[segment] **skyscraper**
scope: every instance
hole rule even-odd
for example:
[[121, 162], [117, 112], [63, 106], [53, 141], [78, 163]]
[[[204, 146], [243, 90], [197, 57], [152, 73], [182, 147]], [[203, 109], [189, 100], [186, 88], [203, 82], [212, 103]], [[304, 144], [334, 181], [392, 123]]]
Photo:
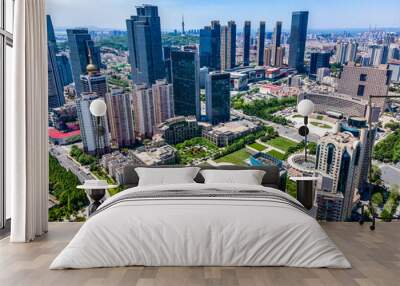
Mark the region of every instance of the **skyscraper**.
[[336, 45], [336, 63], [343, 65], [347, 63], [348, 61], [349, 56], [348, 51], [349, 53], [349, 43], [345, 42], [341, 42]]
[[283, 66], [283, 62], [285, 54], [285, 48], [281, 46], [277, 48], [276, 57], [276, 67], [281, 67]]
[[212, 21], [211, 24], [211, 57], [210, 68], [214, 70], [220, 70], [221, 68], [221, 64], [220, 59], [221, 59], [220, 55], [221, 41], [221, 27], [219, 21]]
[[358, 43], [356, 42], [350, 42], [348, 48], [346, 62], [355, 62], [356, 60], [358, 49]]
[[73, 81], [72, 73], [69, 59], [65, 53], [58, 53], [56, 56], [56, 60], [58, 65], [59, 73], [60, 71], [60, 76], [62, 80], [63, 86], [65, 86], [72, 83]]
[[172, 51], [171, 54], [172, 78], [174, 101], [175, 116], [186, 116], [193, 115], [200, 119], [200, 99], [199, 76], [199, 62], [197, 52], [188, 50], [186, 51]]
[[257, 65], [262, 66], [264, 65], [264, 57], [265, 39], [265, 22], [263, 21], [261, 21], [258, 33], [257, 48]]
[[[80, 126], [81, 135], [84, 149], [85, 152], [94, 155], [99, 154], [103, 154], [107, 153], [111, 151], [111, 144], [108, 125], [107, 120], [107, 116], [104, 116], [98, 119], [91, 114], [90, 109], [90, 105], [92, 101], [99, 98], [96, 93], [88, 93], [84, 92], [76, 100], [77, 113]], [[99, 123], [99, 126], [96, 124]]]
[[244, 35], [243, 54], [243, 64], [244, 66], [248, 66], [250, 63], [250, 47], [251, 29], [251, 22], [249, 21], [245, 21], [244, 26]]
[[82, 75], [81, 74], [80, 81], [83, 92], [96, 93], [99, 97], [103, 97], [104, 98], [107, 92], [107, 80], [106, 76], [101, 74], [99, 71], [97, 66], [92, 63], [91, 59], [91, 55], [89, 55], [89, 63], [86, 70], [87, 70], [86, 74]]
[[73, 77], [78, 97], [83, 90], [80, 79], [80, 76], [86, 72], [86, 68], [89, 63], [89, 51], [91, 52], [93, 64], [100, 68], [101, 64], [100, 49], [94, 45], [94, 42], [92, 41], [87, 29], [80, 28], [78, 29], [67, 29], [68, 43], [70, 50], [70, 60], [72, 72]]
[[234, 21], [230, 21], [227, 26], [223, 26], [221, 29], [221, 50], [220, 48], [221, 56], [221, 70], [225, 70], [234, 68], [236, 65], [236, 25]]
[[290, 39], [289, 44], [290, 44], [288, 64], [290, 68], [295, 68], [299, 73], [304, 72], [304, 58], [307, 33], [308, 18], [309, 12], [307, 11], [300, 11], [296, 12], [293, 12], [292, 17]]
[[267, 47], [266, 49], [265, 47], [264, 54], [264, 65], [266, 66], [270, 66], [270, 64], [272, 60], [272, 52], [271, 48]]
[[165, 68], [166, 78], [169, 83], [172, 83], [172, 79], [171, 60], [171, 51], [176, 50], [174, 51], [179, 50], [179, 48], [174, 46], [164, 46], [163, 49], [163, 58], [165, 66]]
[[107, 109], [109, 116], [111, 135], [112, 140], [117, 144], [119, 148], [133, 146], [135, 143], [134, 125], [133, 118], [131, 103], [131, 95], [129, 92], [125, 92], [122, 88], [111, 88], [110, 92], [106, 94]]
[[145, 84], [150, 85], [158, 79], [162, 79], [165, 78], [165, 71], [162, 57], [161, 30], [160, 19], [157, 6], [148, 5], [136, 6], [137, 15], [126, 20], [128, 35], [129, 58], [129, 62], [131, 66], [132, 80], [134, 84]]
[[343, 133], [338, 132], [334, 134], [327, 134], [320, 138], [317, 146], [316, 163], [316, 169], [322, 176], [326, 177], [325, 184], [322, 184], [322, 189], [317, 193], [318, 211], [318, 219], [338, 221], [344, 220], [350, 216], [353, 204], [353, 198], [357, 187], [358, 189], [358, 179], [361, 163], [361, 155], [364, 148], [359, 139], [347, 132]]
[[207, 76], [206, 83], [206, 108], [207, 118], [210, 123], [214, 125], [222, 122], [226, 122], [230, 120], [230, 73], [220, 72], [212, 72]]
[[211, 27], [209, 26], [205, 26], [204, 28], [200, 30], [200, 43], [199, 47], [200, 61], [200, 67], [210, 67], [211, 65], [212, 45], [212, 34]]
[[329, 68], [330, 54], [329, 52], [313, 52], [315, 53], [311, 53], [310, 60], [310, 68], [309, 72], [310, 76], [314, 77], [315, 79], [318, 69], [321, 68]]
[[[281, 38], [282, 26], [282, 22], [278, 21], [277, 23], [276, 21], [276, 25], [273, 32], [272, 45], [271, 50], [272, 48], [271, 61], [271, 66], [275, 66], [279, 67], [281, 65], [277, 63], [281, 61], [278, 57], [278, 49], [281, 45]], [[269, 64], [267, 63], [266, 63], [267, 65]]]
[[174, 101], [173, 86], [164, 80], [157, 80], [155, 84], [153, 84], [152, 89], [154, 108], [154, 125], [157, 126], [170, 118], [174, 117]]
[[134, 86], [132, 101], [134, 117], [135, 135], [143, 139], [146, 138], [150, 138], [153, 136], [155, 119], [154, 118], [154, 105], [153, 98], [152, 89], [148, 87], [144, 84]]
[[52, 23], [51, 18], [48, 14], [46, 17], [47, 23], [47, 32], [48, 40], [47, 38], [48, 46], [48, 108], [51, 109], [59, 107], [65, 104], [65, 100], [63, 90], [63, 84], [58, 67], [56, 55], [57, 51], [56, 38], [55, 39], [54, 29]]

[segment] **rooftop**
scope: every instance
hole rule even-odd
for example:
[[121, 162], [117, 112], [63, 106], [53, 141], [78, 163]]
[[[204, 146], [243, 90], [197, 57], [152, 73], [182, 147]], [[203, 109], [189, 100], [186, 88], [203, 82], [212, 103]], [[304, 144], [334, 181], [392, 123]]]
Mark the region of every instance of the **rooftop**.
[[370, 231], [367, 224], [361, 226], [356, 223], [337, 222], [320, 223], [330, 237], [343, 252], [352, 264], [353, 269], [313, 269], [278, 267], [141, 267], [108, 268], [77, 270], [48, 270], [49, 265], [52, 261], [67, 244], [82, 225], [81, 223], [49, 223], [49, 232], [31, 243], [20, 243], [10, 244], [7, 238], [0, 241], [0, 285], [23, 285], [38, 286], [55, 285], [59, 286], [84, 285], [219, 285], [239, 285], [243, 286], [264, 285], [374, 285], [397, 286], [400, 272], [400, 223], [377, 223], [376, 231]]
[[210, 131], [211, 133], [228, 134], [234, 133], [234, 134], [248, 131], [250, 129], [256, 128], [258, 125], [248, 120], [240, 120], [238, 121], [233, 121], [225, 123], [222, 123], [216, 126]]

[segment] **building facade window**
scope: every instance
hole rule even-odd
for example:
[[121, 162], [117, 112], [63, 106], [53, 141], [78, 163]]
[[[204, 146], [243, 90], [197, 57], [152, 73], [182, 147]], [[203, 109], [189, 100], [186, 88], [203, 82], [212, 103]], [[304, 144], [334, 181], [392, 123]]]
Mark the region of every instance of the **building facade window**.
[[4, 147], [4, 141], [5, 137], [4, 133], [6, 124], [5, 119], [5, 112], [4, 108], [5, 104], [5, 100], [9, 95], [11, 91], [11, 84], [10, 86], [11, 79], [12, 55], [11, 55], [13, 43], [13, 26], [14, 4], [14, 0], [0, 0], [0, 230], [4, 230], [7, 225], [7, 220], [10, 216], [9, 201], [10, 203], [10, 195], [6, 193], [5, 187], [5, 178], [4, 173], [5, 169], [4, 156], [5, 152]]
[[358, 88], [357, 92], [357, 96], [364, 96], [365, 86], [363, 85], [359, 85]]
[[363, 82], [367, 81], [367, 74], [360, 74], [360, 81], [364, 81]]

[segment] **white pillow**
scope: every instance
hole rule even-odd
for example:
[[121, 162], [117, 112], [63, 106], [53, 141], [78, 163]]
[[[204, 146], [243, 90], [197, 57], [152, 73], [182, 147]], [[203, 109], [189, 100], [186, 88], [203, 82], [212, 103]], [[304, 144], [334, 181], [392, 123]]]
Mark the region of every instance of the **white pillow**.
[[172, 168], [145, 168], [139, 167], [135, 169], [135, 170], [138, 175], [139, 179], [138, 186], [160, 185], [171, 184], [176, 184], [195, 183], [194, 179], [199, 172], [200, 168], [196, 167]]
[[202, 170], [201, 173], [205, 180], [205, 184], [218, 183], [224, 183], [228, 184], [231, 183], [238, 184], [257, 185], [261, 185], [263, 178], [265, 174], [265, 171], [259, 170]]

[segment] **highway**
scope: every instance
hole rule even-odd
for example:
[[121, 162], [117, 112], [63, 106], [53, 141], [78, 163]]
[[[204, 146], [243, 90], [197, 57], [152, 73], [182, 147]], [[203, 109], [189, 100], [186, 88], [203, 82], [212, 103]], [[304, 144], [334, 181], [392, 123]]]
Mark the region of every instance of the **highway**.
[[49, 145], [49, 152], [55, 157], [56, 157], [59, 162], [65, 169], [69, 170], [74, 174], [77, 176], [81, 183], [84, 183], [85, 179], [86, 180], [96, 179], [90, 174], [85, 173], [81, 168], [79, 164], [72, 160], [68, 155], [68, 148], [62, 146], [54, 145]]

